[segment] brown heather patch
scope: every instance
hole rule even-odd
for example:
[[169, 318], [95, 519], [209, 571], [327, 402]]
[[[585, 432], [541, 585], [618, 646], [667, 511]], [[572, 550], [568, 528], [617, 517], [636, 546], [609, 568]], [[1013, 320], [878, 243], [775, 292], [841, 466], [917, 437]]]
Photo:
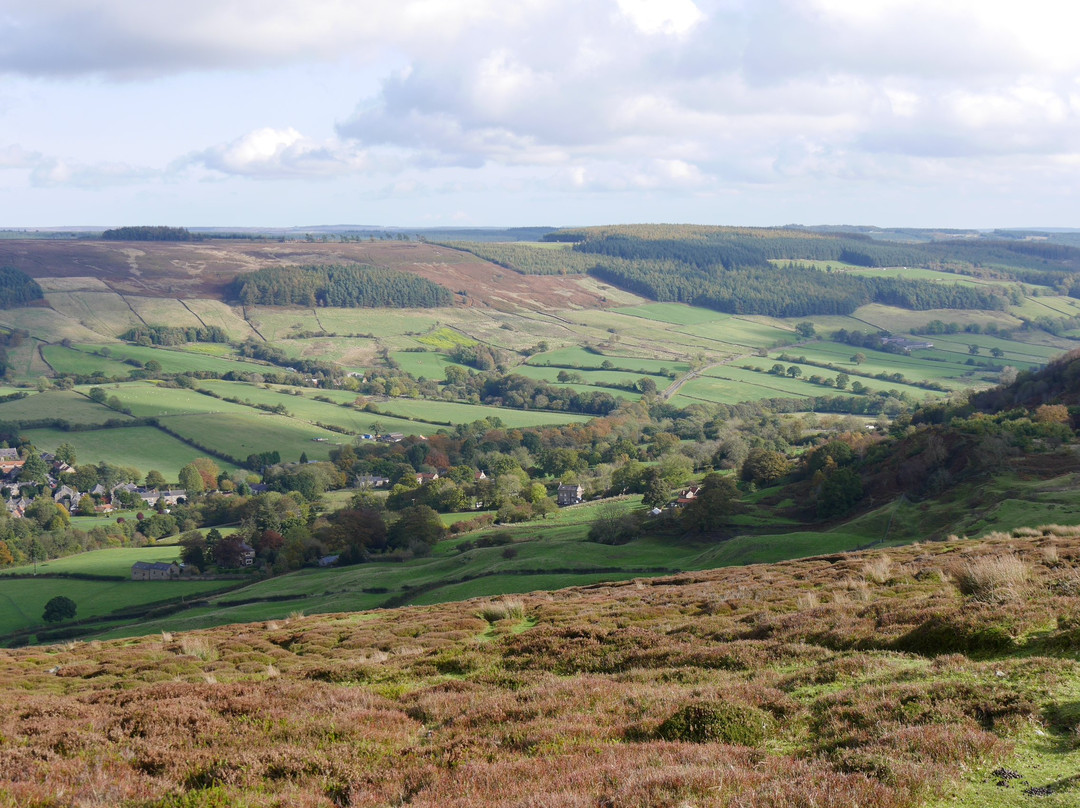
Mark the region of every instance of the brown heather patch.
[[[1080, 737], [1064, 686], [1080, 674], [1080, 535], [1039, 528], [1038, 534], [889, 550], [888, 565], [872, 554], [831, 557], [430, 607], [310, 617], [113, 642], [0, 651], [0, 806], [120, 806], [126, 808], [213, 806], [549, 806], [870, 806], [907, 808], [936, 793], [976, 760], [994, 760], [1007, 752], [1010, 733], [1032, 721], [1071, 738]], [[749, 716], [765, 729], [758, 748], [660, 740], [665, 721], [698, 715]], [[1012, 559], [1026, 570], [1024, 596], [977, 601], [961, 594], [941, 571], [995, 557]], [[509, 630], [522, 616], [537, 624], [517, 635]]]

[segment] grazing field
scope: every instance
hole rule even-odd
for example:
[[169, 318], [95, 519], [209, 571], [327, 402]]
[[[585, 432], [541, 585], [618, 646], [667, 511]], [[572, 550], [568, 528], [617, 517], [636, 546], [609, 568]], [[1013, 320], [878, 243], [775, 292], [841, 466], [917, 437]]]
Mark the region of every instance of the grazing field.
[[249, 338], [257, 338], [250, 325], [242, 316], [242, 309], [232, 307], [219, 300], [207, 299], [188, 298], [183, 300], [184, 305], [206, 326], [215, 326], [224, 330], [232, 340], [243, 341]]
[[693, 325], [718, 320], [727, 319], [731, 316], [713, 310], [676, 303], [652, 303], [638, 306], [621, 307], [613, 311], [632, 316], [677, 325]]
[[[60, 443], [69, 443], [74, 447], [81, 463], [94, 463], [104, 461], [117, 465], [137, 468], [144, 474], [151, 470], [159, 470], [169, 481], [176, 481], [181, 468], [206, 453], [188, 445], [154, 427], [140, 426], [123, 428], [80, 431], [66, 431], [51, 429], [22, 429], [22, 435], [40, 450], [53, 452]], [[215, 459], [219, 466], [230, 471], [234, 466], [219, 459]]]
[[[803, 375], [797, 381], [804, 385], [800, 390], [814, 395], [833, 394], [839, 391], [809, 382], [810, 377], [816, 375], [833, 380], [841, 372], [851, 372], [846, 370], [836, 371], [798, 362], [780, 361], [784, 368], [798, 367]], [[913, 385], [851, 375], [851, 380], [860, 382], [871, 391], [895, 390], [906, 393], [918, 399], [932, 392]], [[778, 362], [770, 358], [749, 357], [738, 361], [739, 371], [746, 367], [753, 367], [765, 372], [765, 378], [779, 381], [781, 377], [766, 373]], [[910, 368], [890, 366], [886, 361], [885, 366], [890, 368], [888, 372], [900, 372], [913, 381], [926, 381], [917, 371]], [[732, 375], [730, 365], [704, 371], [705, 375], [723, 377], [753, 379], [749, 377]], [[855, 366], [853, 362], [851, 369], [857, 373], [868, 372], [865, 368], [867, 363]], [[762, 373], [755, 373], [760, 377]]]
[[92, 354], [87, 350], [66, 347], [61, 345], [46, 345], [41, 347], [41, 354], [55, 372], [59, 374], [100, 375], [105, 378], [127, 378], [131, 372], [138, 370], [134, 366], [126, 364], [119, 359]]
[[112, 357], [134, 360], [144, 364], [152, 360], [158, 361], [165, 373], [211, 372], [225, 374], [230, 372], [241, 373], [263, 373], [277, 368], [267, 364], [245, 359], [228, 359], [197, 352], [158, 347], [146, 347], [127, 344], [119, 345], [100, 346], [88, 345], [84, 350], [96, 350], [107, 347]]
[[45, 419], [61, 419], [71, 424], [84, 425], [99, 425], [111, 420], [121, 421], [130, 420], [128, 416], [96, 403], [74, 390], [53, 390], [33, 394], [24, 399], [0, 403], [0, 421], [15, 424], [35, 422]]
[[540, 367], [566, 367], [585, 370], [601, 370], [609, 365], [616, 369], [642, 375], [665, 375], [671, 372], [680, 372], [690, 369], [686, 362], [668, 362], [661, 360], [614, 354], [600, 354], [578, 347], [569, 347], [532, 356], [528, 361], [529, 365]]
[[179, 327], [198, 327], [204, 324], [181, 300], [169, 298], [155, 298], [136, 296], [125, 296], [124, 300], [144, 323], [156, 325], [163, 325]]
[[117, 337], [131, 327], [141, 325], [141, 321], [122, 296], [113, 292], [99, 292], [82, 291], [78, 292], [51, 292], [46, 295], [46, 299], [51, 307], [61, 314], [79, 323], [88, 329], [108, 337]]
[[377, 402], [379, 412], [452, 424], [465, 424], [491, 417], [498, 418], [506, 428], [513, 428], [570, 423], [583, 423], [590, 420], [590, 416], [531, 410], [518, 410], [502, 407], [396, 398]]
[[[853, 327], [866, 329], [868, 327], [900, 334], [909, 332], [913, 329], [925, 327], [929, 323], [936, 320], [944, 322], [956, 322], [962, 327], [970, 325], [978, 325], [983, 328], [990, 324], [1009, 330], [1015, 329], [1022, 325], [1022, 321], [1006, 312], [946, 309], [934, 309], [923, 311], [914, 311], [878, 304], [870, 304], [857, 308], [849, 319], [854, 320], [861, 324]], [[806, 318], [814, 321], [818, 318]]]
[[[217, 451], [242, 461], [251, 454], [278, 450], [283, 460], [296, 462], [305, 452], [311, 460], [327, 460], [332, 446], [352, 443], [352, 436], [324, 429], [297, 419], [248, 409], [246, 412], [167, 416], [159, 420], [164, 427], [200, 445], [213, 447]], [[413, 432], [417, 434], [431, 434], [437, 427], [420, 424], [412, 424]]]
[[227, 586], [231, 582], [213, 581], [104, 581], [42, 577], [39, 573], [38, 577], [0, 580], [0, 635], [31, 628], [45, 626], [42, 616], [45, 604], [56, 595], [64, 595], [75, 601], [78, 611], [76, 617], [80, 619], [105, 616], [117, 610], [218, 591]]
[[[244, 413], [250, 409], [242, 405], [224, 401], [184, 388], [172, 388], [148, 381], [141, 381], [114, 385], [106, 387], [109, 397], [115, 396], [135, 417], [204, 413]], [[88, 391], [91, 386], [79, 386], [77, 390]]]
[[[130, 568], [136, 562], [169, 562], [179, 559], [180, 546], [173, 544], [163, 544], [150, 547], [101, 549], [38, 563], [36, 567], [37, 575], [49, 575], [58, 573], [109, 576], [115, 576], [126, 580], [130, 579]], [[0, 575], [23, 575], [33, 573], [35, 568], [31, 565], [1, 569]], [[0, 592], [6, 584], [0, 583]]]
[[445, 380], [445, 371], [448, 366], [455, 364], [448, 355], [432, 352], [397, 351], [390, 354], [391, 360], [405, 372], [417, 378], [424, 378], [437, 381]]

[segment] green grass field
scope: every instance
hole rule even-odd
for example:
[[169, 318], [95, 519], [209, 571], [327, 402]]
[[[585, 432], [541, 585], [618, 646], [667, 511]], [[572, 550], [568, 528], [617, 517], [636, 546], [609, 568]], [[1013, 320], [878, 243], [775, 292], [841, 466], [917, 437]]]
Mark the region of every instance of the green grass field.
[[87, 350], [82, 350], [56, 345], [47, 345], [42, 347], [41, 352], [44, 358], [55, 372], [61, 374], [71, 374], [90, 375], [99, 373], [106, 378], [127, 378], [131, 372], [137, 370], [134, 366], [126, 364], [118, 358], [104, 357], [90, 354]]
[[[206, 454], [149, 425], [111, 429], [80, 431], [66, 431], [50, 429], [26, 429], [21, 433], [41, 451], [54, 451], [59, 444], [66, 442], [74, 446], [80, 463], [95, 463], [106, 461], [113, 464], [137, 468], [144, 474], [151, 470], [158, 470], [169, 480], [176, 481], [181, 468], [196, 458]], [[231, 464], [215, 459], [220, 467], [231, 470]]]
[[131, 359], [144, 363], [154, 360], [158, 361], [165, 373], [207, 372], [220, 373], [263, 373], [277, 369], [273, 366], [248, 360], [230, 359], [201, 352], [159, 347], [147, 347], [125, 344], [103, 346], [87, 345], [83, 350], [90, 351], [106, 347], [110, 350], [111, 356], [120, 360]]
[[638, 306], [622, 307], [614, 310], [627, 315], [670, 324], [683, 325], [690, 325], [724, 319], [730, 316], [712, 310], [675, 303], [655, 303]]
[[417, 378], [424, 378], [437, 381], [445, 380], [445, 371], [448, 366], [455, 364], [447, 355], [431, 351], [424, 352], [404, 351], [397, 351], [390, 354], [390, 358], [405, 372]]
[[46, 418], [55, 418], [64, 420], [72, 424], [82, 424], [97, 425], [112, 420], [130, 420], [128, 416], [96, 403], [74, 390], [54, 390], [41, 393], [35, 393], [24, 399], [0, 403], [0, 421], [17, 424], [39, 421]]
[[[179, 558], [179, 546], [172, 544], [135, 548], [116, 548], [96, 550], [36, 564], [38, 575], [65, 573], [88, 574], [107, 576], [115, 576], [126, 579], [130, 579], [130, 567], [136, 562], [170, 562]], [[35, 568], [31, 565], [1, 569], [0, 576], [16, 574], [31, 574]], [[5, 584], [0, 583], [0, 589]]]
[[29, 579], [0, 579], [0, 635], [28, 628], [45, 626], [42, 616], [46, 602], [56, 595], [64, 595], [75, 601], [77, 608], [76, 620], [104, 616], [120, 609], [219, 591], [230, 582], [213, 581], [178, 582], [170, 581], [92, 581], [64, 578], [45, 578], [39, 577]]
[[528, 365], [540, 367], [549, 366], [560, 366], [586, 370], [601, 370], [605, 362], [617, 369], [640, 375], [647, 374], [662, 374], [668, 372], [678, 372], [690, 369], [686, 362], [668, 362], [661, 360], [622, 355], [612, 353], [598, 354], [580, 347], [568, 347], [535, 355], [528, 360]]
[[[337, 444], [350, 443], [353, 437], [331, 431], [288, 417], [247, 409], [243, 412], [169, 416], [161, 418], [160, 423], [170, 430], [201, 445], [212, 446], [218, 451], [242, 461], [252, 454], [277, 450], [285, 461], [297, 461], [305, 452], [311, 460], [328, 460], [330, 448]], [[417, 429], [423, 429], [424, 425], [418, 425]]]

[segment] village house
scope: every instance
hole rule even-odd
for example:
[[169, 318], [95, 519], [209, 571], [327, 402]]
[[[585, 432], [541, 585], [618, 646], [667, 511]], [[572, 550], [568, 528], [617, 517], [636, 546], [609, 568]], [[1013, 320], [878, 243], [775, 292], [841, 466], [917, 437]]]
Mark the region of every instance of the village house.
[[369, 474], [366, 474], [357, 476], [356, 483], [356, 487], [361, 488], [371, 488], [384, 487], [389, 484], [389, 478], [381, 476]]
[[584, 490], [581, 485], [566, 484], [559, 486], [557, 493], [557, 502], [559, 506], [579, 504], [583, 501]]
[[0, 449], [0, 474], [7, 475], [17, 469], [21, 469], [25, 463], [25, 460], [19, 457], [17, 449], [11, 448]]
[[253, 547], [252, 547], [246, 543], [241, 543], [239, 547], [243, 566], [251, 566], [254, 564], [256, 553]]
[[697, 498], [700, 492], [700, 487], [696, 486], [693, 486], [680, 493], [680, 495], [674, 504], [678, 507], [682, 507], [691, 503]]
[[421, 472], [416, 474], [416, 479], [417, 483], [422, 485], [425, 483], [432, 482], [440, 478], [438, 472], [429, 473]]
[[181, 573], [181, 566], [175, 561], [170, 563], [160, 562], [140, 562], [133, 563], [131, 570], [132, 580], [170, 580], [178, 578]]

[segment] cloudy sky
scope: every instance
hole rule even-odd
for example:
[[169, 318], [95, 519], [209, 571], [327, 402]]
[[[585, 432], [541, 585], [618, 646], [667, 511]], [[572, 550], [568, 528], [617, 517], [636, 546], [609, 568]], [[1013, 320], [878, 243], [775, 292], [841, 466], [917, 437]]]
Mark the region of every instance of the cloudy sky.
[[920, 226], [1080, 226], [1080, 10], [1061, 0], [494, 0], [0, 0], [0, 227], [137, 224], [286, 226], [341, 223], [418, 226], [695, 222], [724, 224], [841, 223]]

